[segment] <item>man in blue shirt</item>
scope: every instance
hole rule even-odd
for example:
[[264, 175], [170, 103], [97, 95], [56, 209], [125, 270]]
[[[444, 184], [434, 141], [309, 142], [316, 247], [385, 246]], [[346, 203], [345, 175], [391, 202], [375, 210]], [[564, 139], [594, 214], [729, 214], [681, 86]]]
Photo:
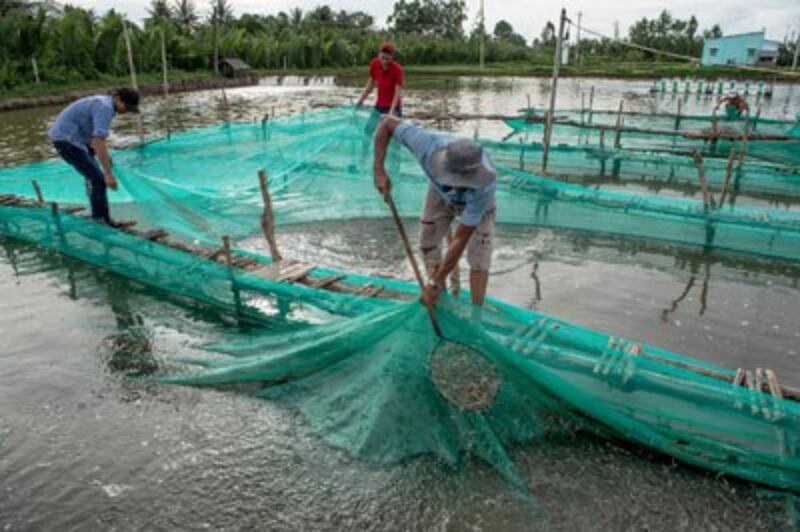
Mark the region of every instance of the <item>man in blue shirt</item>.
[[[48, 135], [59, 155], [86, 179], [93, 219], [111, 225], [106, 187], [116, 190], [118, 185], [112, 170], [106, 140], [109, 134], [110, 125], [116, 113], [138, 112], [139, 94], [135, 89], [121, 88], [109, 96], [90, 96], [75, 101], [61, 112], [49, 130]], [[98, 165], [95, 155], [99, 158], [102, 168]]]
[[[434, 305], [444, 288], [447, 277], [456, 268], [463, 253], [467, 249], [467, 260], [470, 266], [470, 288], [473, 305], [482, 305], [487, 289], [495, 222], [495, 207], [496, 175], [493, 163], [480, 145], [472, 141], [443, 133], [425, 130], [391, 116], [383, 117], [375, 136], [374, 175], [376, 188], [387, 198], [391, 191], [391, 181], [385, 169], [385, 157], [390, 140], [393, 136], [416, 157], [428, 178], [429, 186], [421, 219], [420, 245], [430, 280], [423, 293], [423, 302]], [[456, 217], [460, 220], [443, 260], [442, 259], [442, 243], [449, 233], [451, 224]]]

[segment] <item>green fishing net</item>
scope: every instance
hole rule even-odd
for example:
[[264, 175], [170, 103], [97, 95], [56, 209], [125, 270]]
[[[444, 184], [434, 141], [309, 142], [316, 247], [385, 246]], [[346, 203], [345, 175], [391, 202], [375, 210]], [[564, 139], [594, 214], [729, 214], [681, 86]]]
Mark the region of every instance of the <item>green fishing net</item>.
[[[635, 114], [623, 116], [619, 145], [628, 148], [673, 150], [687, 152], [697, 150], [705, 155], [727, 157], [731, 149], [741, 151], [744, 143], [747, 155], [775, 163], [795, 167], [800, 166], [800, 123], [758, 118], [749, 120], [748, 135], [755, 137], [743, 142], [745, 120], [719, 119], [716, 130], [731, 138], [724, 138], [714, 142], [691, 136], [698, 133], [709, 134], [713, 129], [711, 117], [696, 116], [686, 117]], [[610, 112], [594, 112], [590, 122], [588, 112], [572, 111], [556, 111], [555, 115], [562, 122], [556, 122], [551, 139], [553, 143], [584, 144], [611, 146], [617, 147], [616, 116]], [[504, 120], [515, 134], [530, 134], [542, 140], [544, 125], [541, 116], [533, 121], [522, 116]], [[786, 140], [756, 139], [755, 135], [766, 135], [780, 137]]]
[[[736, 372], [626, 339], [616, 338], [491, 299], [480, 310], [469, 304], [468, 294], [444, 298], [435, 313], [448, 344], [436, 337], [412, 283], [314, 267], [306, 285], [279, 281], [255, 269], [230, 268], [205, 256], [115, 230], [80, 217], [44, 207], [0, 206], [0, 234], [40, 244], [173, 295], [223, 309], [251, 325], [203, 347], [208, 355], [189, 359], [164, 357], [162, 381], [195, 385], [241, 385], [241, 391], [285, 403], [298, 411], [323, 440], [354, 455], [383, 465], [432, 454], [453, 467], [471, 455], [492, 465], [517, 488], [528, 484], [511, 459], [515, 445], [536, 445], [538, 437], [566, 426], [629, 441], [696, 465], [785, 489], [800, 490], [800, 404], [764, 393], [760, 381], [749, 388], [730, 384]], [[145, 224], [167, 229], [178, 239], [205, 251], [216, 249], [221, 235], [244, 237], [258, 233], [261, 208], [257, 169], [266, 167], [278, 224], [389, 216], [370, 179], [371, 154], [364, 117], [348, 109], [337, 109], [261, 124], [239, 124], [192, 131], [136, 149], [114, 152], [115, 167], [125, 190], [116, 195], [111, 212], [130, 214]], [[498, 192], [499, 222], [560, 227], [667, 240], [719, 249], [796, 259], [800, 251], [800, 228], [792, 214], [738, 207], [707, 211], [695, 201], [633, 196], [547, 180], [500, 164]], [[31, 195], [30, 178], [36, 178], [49, 201], [85, 203], [81, 181], [60, 163], [46, 162], [0, 171], [0, 192]], [[426, 185], [416, 162], [395, 145], [387, 161], [398, 206], [405, 215], [418, 215]], [[333, 275], [352, 288], [380, 287], [396, 297], [382, 298], [315, 288], [315, 282]], [[268, 266], [267, 258], [234, 248], [234, 254]]]

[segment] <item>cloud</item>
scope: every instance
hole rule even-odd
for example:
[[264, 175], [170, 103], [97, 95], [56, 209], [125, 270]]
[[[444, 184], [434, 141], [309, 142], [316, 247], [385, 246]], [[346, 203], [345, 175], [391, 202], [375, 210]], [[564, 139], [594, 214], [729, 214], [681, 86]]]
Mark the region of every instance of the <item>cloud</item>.
[[[485, 0], [487, 26], [490, 31], [498, 20], [505, 19], [529, 40], [539, 35], [546, 22], [557, 20], [562, 6], [566, 8], [570, 17], [577, 21], [577, 12], [583, 12], [583, 25], [606, 35], [613, 35], [615, 21], [619, 23], [621, 34], [626, 34], [628, 26], [642, 17], [655, 18], [665, 7], [664, 0], [606, 0], [601, 2], [585, 0], [540, 0], [534, 3], [529, 0]], [[756, 4], [749, 0], [671, 0], [666, 7], [674, 17], [687, 18], [693, 15], [698, 19], [701, 29], [710, 27], [718, 23], [726, 34], [760, 30], [766, 27], [768, 38], [781, 40], [793, 31], [800, 31], [800, 3], [796, 0], [760, 0]], [[334, 9], [359, 10], [373, 15], [380, 26], [385, 26], [386, 19], [392, 11], [395, 0], [269, 0], [230, 0], [236, 15], [244, 13], [272, 14], [298, 7], [306, 11], [325, 3]], [[119, 2], [110, 0], [69, 0], [71, 4], [93, 9], [100, 14], [113, 7], [125, 13], [134, 20], [140, 20], [147, 16], [148, 0], [128, 0], [121, 8]], [[473, 28], [481, 0], [467, 0], [467, 9], [470, 16], [466, 28]], [[209, 1], [196, 1], [197, 10], [204, 15], [209, 11]]]

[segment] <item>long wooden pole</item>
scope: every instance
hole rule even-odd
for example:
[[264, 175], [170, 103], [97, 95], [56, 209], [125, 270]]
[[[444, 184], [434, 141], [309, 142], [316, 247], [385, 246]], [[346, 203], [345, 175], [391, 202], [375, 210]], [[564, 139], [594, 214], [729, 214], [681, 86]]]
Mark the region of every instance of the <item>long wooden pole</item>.
[[[123, 20], [123, 36], [126, 44], [129, 69], [131, 80], [132, 88], [138, 91], [138, 86], [135, 66], [129, 32], [127, 24], [127, 21]], [[138, 127], [140, 140], [140, 144], [144, 142], [144, 129], [141, 114], [138, 114]]]
[[278, 262], [282, 260], [282, 256], [278, 248], [274, 230], [275, 224], [273, 208], [267, 182], [267, 176], [265, 170], [259, 170], [258, 174], [260, 187], [264, 206], [261, 218], [261, 224], [263, 233], [268, 244], [273, 262]]
[[705, 178], [703, 163], [703, 159], [699, 152], [700, 151], [695, 150], [693, 156], [695, 165], [697, 169], [703, 197], [704, 208], [708, 210], [711, 202], [707, 182]]
[[[406, 252], [407, 257], [410, 262], [421, 291], [425, 289], [423, 278], [409, 241], [403, 224], [390, 193], [385, 199], [391, 212], [392, 217], [400, 235]], [[427, 310], [434, 330], [439, 337], [444, 337], [436, 319], [433, 309], [431, 305], [426, 305]]]
[[623, 110], [624, 100], [620, 100], [617, 116], [615, 130], [616, 128], [615, 137], [614, 148], [618, 150], [621, 146], [621, 140], [622, 116]]
[[562, 57], [562, 48], [564, 32], [566, 20], [566, 10], [562, 7], [559, 25], [559, 29], [556, 41], [556, 45], [554, 54], [553, 71], [551, 86], [550, 102], [545, 130], [544, 149], [542, 163], [542, 171], [546, 172], [548, 162], [550, 142], [551, 142], [557, 91], [557, 87], [560, 65]]

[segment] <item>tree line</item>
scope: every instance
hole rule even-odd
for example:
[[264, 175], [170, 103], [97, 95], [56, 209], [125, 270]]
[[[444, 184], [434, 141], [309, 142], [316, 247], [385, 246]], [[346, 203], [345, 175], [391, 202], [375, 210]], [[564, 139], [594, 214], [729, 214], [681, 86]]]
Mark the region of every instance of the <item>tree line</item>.
[[[141, 72], [158, 72], [161, 68], [162, 39], [170, 68], [191, 72], [217, 70], [221, 57], [238, 57], [257, 69], [309, 69], [365, 65], [375, 54], [380, 42], [391, 39], [397, 44], [402, 63], [423, 65], [479, 63], [481, 36], [485, 42], [486, 62], [530, 61], [543, 63], [551, 61], [556, 27], [548, 21], [541, 36], [528, 43], [507, 20], [498, 22], [491, 31], [480, 23], [465, 29], [467, 14], [465, 0], [397, 0], [384, 30], [377, 28], [375, 18], [362, 11], [335, 10], [324, 4], [306, 12], [298, 8], [270, 15], [246, 13], [236, 17], [228, 0], [211, 0], [207, 15], [201, 17], [194, 0], [152, 0], [145, 20], [137, 25], [112, 8], [104, 14], [73, 6], [60, 7], [49, 1], [0, 0], [0, 90], [32, 83], [37, 72], [43, 83], [67, 83], [128, 74], [127, 53], [122, 24], [127, 24], [137, 69]], [[674, 18], [666, 11], [654, 20], [643, 19], [629, 28], [630, 41], [689, 55], [699, 55], [703, 36], [694, 17], [685, 21]], [[581, 55], [599, 60], [610, 57], [619, 58], [619, 44], [607, 39], [581, 39]], [[634, 60], [650, 59], [644, 53], [627, 50], [624, 57]], [[716, 26], [704, 34], [721, 34]]]

